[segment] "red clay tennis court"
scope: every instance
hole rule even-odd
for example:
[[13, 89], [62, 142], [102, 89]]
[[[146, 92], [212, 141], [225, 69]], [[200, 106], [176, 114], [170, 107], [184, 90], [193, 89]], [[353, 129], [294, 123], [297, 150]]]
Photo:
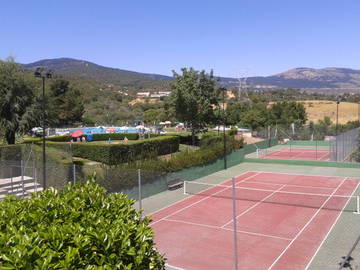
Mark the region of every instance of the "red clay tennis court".
[[301, 160], [311, 160], [328, 161], [330, 158], [330, 150], [326, 149], [322, 149], [290, 148], [282, 148], [282, 149], [271, 152], [266, 152], [268, 151], [261, 152], [259, 158], [272, 159], [280, 159]]
[[[352, 178], [331, 177], [261, 172], [247, 172], [235, 178], [236, 184], [236, 200], [237, 240], [238, 250], [237, 254], [239, 269], [254, 269], [258, 270], [267, 269], [289, 270], [306, 269], [342, 211], [358, 211], [358, 197], [353, 195], [360, 182], [360, 179]], [[233, 207], [231, 180], [216, 186], [197, 182], [185, 182], [186, 193], [192, 194], [183, 200], [152, 214], [151, 225], [155, 232], [155, 239], [158, 250], [166, 256], [168, 266], [177, 269], [234, 269], [233, 236]]]

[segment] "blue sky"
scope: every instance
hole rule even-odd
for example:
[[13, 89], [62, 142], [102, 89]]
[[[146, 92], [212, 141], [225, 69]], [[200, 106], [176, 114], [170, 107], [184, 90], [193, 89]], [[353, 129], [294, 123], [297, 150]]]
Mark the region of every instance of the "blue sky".
[[360, 0], [340, 0], [224, 0], [220, 1], [186, 0], [179, 1], [163, 0], [105, 0], [101, 1], [87, 0], [35, 1], [19, 0], [17, 1], [1, 1], [0, 16], [0, 59], [4, 59], [11, 54], [18, 62], [27, 63], [47, 58], [69, 57], [86, 60], [107, 66], [136, 71], [170, 75], [172, 70], [178, 70], [182, 67], [191, 67], [208, 70], [213, 69], [217, 76], [259, 75], [263, 76], [275, 74], [296, 67], [310, 67], [314, 68], [333, 67], [344, 67], [360, 69]]

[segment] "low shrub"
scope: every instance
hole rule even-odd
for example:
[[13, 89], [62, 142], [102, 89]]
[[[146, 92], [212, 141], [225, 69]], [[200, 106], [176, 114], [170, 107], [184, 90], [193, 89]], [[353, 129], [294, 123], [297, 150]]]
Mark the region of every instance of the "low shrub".
[[230, 137], [231, 136], [237, 135], [238, 132], [237, 127], [234, 126], [233, 125], [229, 131], [227, 131], [227, 133]]
[[19, 199], [10, 195], [0, 202], [0, 269], [165, 269], [165, 260], [155, 248], [153, 232], [149, 225], [149, 218], [140, 218], [140, 213], [133, 208], [134, 200], [129, 199], [123, 194], [107, 194], [105, 190], [94, 183], [94, 179], [83, 185], [69, 185], [62, 192], [55, 189], [48, 189], [27, 199]]

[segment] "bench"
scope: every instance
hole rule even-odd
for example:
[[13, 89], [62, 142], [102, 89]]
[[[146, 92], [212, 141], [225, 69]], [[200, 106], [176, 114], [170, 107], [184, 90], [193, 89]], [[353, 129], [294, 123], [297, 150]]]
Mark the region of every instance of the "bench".
[[175, 180], [169, 181], [168, 184], [168, 190], [175, 190], [183, 187], [183, 182], [177, 179]]

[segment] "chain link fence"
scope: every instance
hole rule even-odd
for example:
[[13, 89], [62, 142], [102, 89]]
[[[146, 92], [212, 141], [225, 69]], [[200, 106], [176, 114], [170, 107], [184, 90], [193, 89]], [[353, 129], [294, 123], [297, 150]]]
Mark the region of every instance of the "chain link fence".
[[[322, 158], [327, 150], [326, 160], [335, 162], [355, 162], [353, 155], [357, 147], [360, 128], [352, 129], [341, 133], [337, 135], [338, 131], [337, 130], [324, 127], [322, 128], [317, 128], [311, 125], [309, 125], [298, 127], [295, 125], [291, 125], [288, 127], [279, 125], [274, 127], [268, 127], [254, 133], [255, 137], [265, 138], [267, 139], [276, 138], [280, 144], [284, 144], [281, 150], [283, 152], [287, 151], [291, 152], [295, 150], [299, 151], [303, 148], [311, 156], [311, 160], [325, 160]], [[273, 151], [277, 151], [281, 148], [274, 148]], [[271, 148], [270, 150], [266, 153], [271, 153]]]
[[330, 153], [331, 151], [330, 159], [331, 161], [342, 162], [350, 162], [352, 161], [351, 156], [356, 149], [357, 148], [358, 138], [360, 130], [360, 128], [356, 128], [342, 133], [334, 137], [334, 139], [330, 141]]

